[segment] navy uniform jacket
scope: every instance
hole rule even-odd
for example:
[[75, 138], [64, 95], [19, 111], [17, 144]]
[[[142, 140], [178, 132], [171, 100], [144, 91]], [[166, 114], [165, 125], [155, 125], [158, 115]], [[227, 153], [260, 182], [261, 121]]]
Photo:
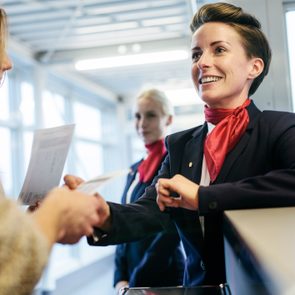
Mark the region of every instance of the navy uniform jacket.
[[[121, 244], [116, 247], [115, 263], [114, 286], [119, 281], [124, 280], [129, 281], [129, 287], [149, 286], [153, 287], [166, 286], [176, 286], [182, 284], [184, 268], [184, 257], [182, 249], [180, 247], [180, 240], [174, 225], [173, 228], [174, 233], [167, 233], [163, 232], [152, 235], [139, 241]], [[140, 161], [131, 166], [131, 171], [128, 175], [126, 184], [122, 198], [122, 203], [126, 204], [127, 193], [136, 176], [137, 169], [141, 161]], [[139, 182], [134, 188], [131, 194], [130, 202], [134, 202], [143, 195], [145, 190], [151, 183], [143, 183]]]
[[[228, 154], [219, 175], [214, 183], [206, 187], [199, 187], [199, 211], [192, 211], [181, 209], [168, 209], [165, 213], [160, 212], [156, 203], [156, 190], [153, 184], [148, 188], [143, 196], [134, 204], [126, 205], [110, 204], [112, 219], [112, 227], [106, 236], [96, 243], [90, 240], [90, 243], [100, 245], [114, 244], [134, 240], [140, 238], [147, 233], [153, 233], [168, 226], [171, 221], [176, 224], [187, 255], [184, 285], [193, 286], [203, 283], [220, 283], [225, 281], [224, 261], [222, 234], [222, 211], [229, 209], [256, 208], [290, 206], [295, 206], [295, 114], [285, 112], [259, 111], [253, 102], [247, 107], [250, 120], [247, 130], [233, 150]], [[158, 176], [169, 178], [179, 173], [196, 182], [200, 182], [203, 153], [203, 144], [207, 129], [206, 124], [198, 127], [169, 136], [166, 140], [168, 155], [164, 161]], [[203, 237], [199, 220], [199, 215], [204, 215], [205, 223], [205, 232]], [[193, 163], [192, 167], [188, 166], [189, 161]]]

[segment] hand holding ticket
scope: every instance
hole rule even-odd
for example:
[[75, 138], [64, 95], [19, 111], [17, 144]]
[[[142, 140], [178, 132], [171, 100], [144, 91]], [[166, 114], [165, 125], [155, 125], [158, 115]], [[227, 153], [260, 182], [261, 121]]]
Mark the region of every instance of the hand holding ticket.
[[66, 125], [58, 127], [36, 130], [34, 134], [30, 162], [22, 189], [19, 195], [19, 198], [24, 205], [32, 205], [41, 200], [42, 200], [49, 190], [59, 185], [60, 180], [74, 131], [75, 125]]
[[94, 194], [97, 192], [99, 192], [99, 188], [100, 188], [108, 183], [112, 181], [116, 178], [127, 174], [128, 173], [128, 169], [124, 169], [122, 170], [116, 171], [101, 175], [90, 180], [84, 182], [80, 184], [77, 188], [78, 191], [88, 194]]

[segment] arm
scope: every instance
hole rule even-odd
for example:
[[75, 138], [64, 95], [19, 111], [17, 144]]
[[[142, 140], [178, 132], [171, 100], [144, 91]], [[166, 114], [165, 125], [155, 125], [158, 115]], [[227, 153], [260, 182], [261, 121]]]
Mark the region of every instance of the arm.
[[47, 261], [50, 249], [50, 244], [33, 220], [33, 219], [23, 212], [21, 212], [15, 203], [2, 197], [0, 199], [0, 208], [1, 212], [0, 217], [0, 255], [1, 265], [0, 286], [1, 294], [8, 295], [15, 293], [21, 295], [30, 294], [41, 275], [43, 269]]
[[[198, 195], [199, 185], [189, 180], [180, 174], [177, 174], [170, 179], [159, 179], [156, 185], [157, 191], [157, 203], [161, 211], [164, 211], [166, 207], [178, 207], [185, 208], [191, 210], [198, 210]], [[174, 197], [172, 193], [177, 193], [179, 197]]]
[[[295, 187], [295, 155], [294, 151], [295, 141], [295, 121], [294, 114], [283, 113], [277, 113], [277, 117], [268, 116], [268, 122], [264, 122], [251, 133], [256, 135], [250, 138], [247, 147], [250, 150], [245, 149], [243, 153], [248, 155], [244, 158], [238, 157], [227, 177], [222, 183], [217, 183], [206, 187], [197, 185], [185, 178], [177, 175], [170, 180], [160, 179], [157, 186], [158, 192], [158, 203], [162, 211], [167, 206], [178, 207], [182, 207], [193, 210], [199, 210], [199, 213], [203, 215], [219, 212], [224, 210], [285, 206], [291, 206], [295, 205], [295, 199], [294, 195]], [[262, 132], [263, 129], [265, 137], [261, 140], [257, 141], [257, 134]], [[171, 192], [177, 192], [180, 198], [171, 198]], [[249, 161], [253, 158], [257, 159], [254, 161]]]
[[86, 235], [87, 236], [93, 234], [93, 227], [99, 220], [98, 214], [99, 202], [96, 197], [87, 195], [76, 191], [71, 191], [65, 188], [56, 188], [48, 194], [38, 210], [33, 213], [32, 217], [41, 231], [46, 237], [51, 247], [56, 241], [68, 244], [72, 244], [78, 242], [82, 236]]
[[[96, 242], [91, 236], [88, 239], [89, 244], [93, 245], [104, 246], [112, 244], [117, 244], [129, 242], [141, 239], [159, 232], [164, 229], [168, 229], [171, 221], [168, 212], [161, 212], [157, 206], [156, 199], [155, 179], [152, 185], [147, 188], [143, 196], [141, 197], [134, 203], [125, 205], [108, 202], [102, 202], [102, 223], [98, 225], [99, 230], [98, 234], [102, 237]], [[165, 176], [169, 175], [169, 158], [166, 157], [159, 173], [159, 175]], [[101, 230], [104, 232], [101, 235]]]
[[266, 112], [260, 127], [253, 129], [252, 133], [263, 137], [255, 144], [251, 142], [249, 145], [254, 151], [251, 157], [246, 158], [243, 165], [240, 157], [233, 167], [232, 175], [238, 174], [238, 169], [242, 169], [247, 165], [249, 169], [259, 169], [260, 173], [241, 178], [234, 181], [230, 181], [206, 187], [200, 187], [199, 192], [199, 211], [203, 215], [225, 210], [260, 208], [271, 207], [294, 206], [295, 202], [294, 192], [295, 190], [295, 155], [294, 151], [295, 139], [295, 117], [293, 113], [271, 112]]
[[1, 264], [0, 289], [2, 295], [15, 294], [23, 295], [30, 294], [41, 275], [44, 267], [47, 261], [50, 250], [53, 244], [58, 240], [64, 243], [75, 243], [84, 235], [92, 234], [92, 226], [97, 223], [98, 217], [96, 213], [98, 206], [96, 198], [92, 196], [88, 196], [78, 193], [73, 193], [66, 189], [55, 189], [48, 194], [40, 208], [34, 214], [27, 214], [19, 209], [15, 203], [0, 196], [0, 228], [0, 256]]

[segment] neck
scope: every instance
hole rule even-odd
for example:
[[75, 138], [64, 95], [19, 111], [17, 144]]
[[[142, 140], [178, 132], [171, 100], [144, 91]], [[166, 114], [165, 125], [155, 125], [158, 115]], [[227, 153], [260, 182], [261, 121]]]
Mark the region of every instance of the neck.
[[247, 99], [247, 96], [246, 99], [243, 95], [243, 98], [239, 98], [234, 100], [230, 100], [228, 99], [221, 101], [217, 103], [208, 103], [205, 105], [211, 109], [234, 109], [244, 104]]

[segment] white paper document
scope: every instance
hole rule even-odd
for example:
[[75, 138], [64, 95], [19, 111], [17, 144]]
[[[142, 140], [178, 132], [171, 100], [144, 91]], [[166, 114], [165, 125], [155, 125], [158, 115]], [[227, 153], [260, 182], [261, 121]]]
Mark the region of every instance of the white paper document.
[[93, 194], [100, 191], [98, 190], [103, 187], [105, 185], [109, 184], [113, 181], [118, 177], [124, 176], [128, 174], [129, 169], [125, 169], [123, 170], [116, 171], [108, 173], [107, 173], [84, 182], [77, 187], [77, 190], [84, 193], [89, 194]]
[[31, 205], [42, 199], [49, 190], [59, 185], [68, 152], [73, 135], [75, 124], [67, 125], [52, 128], [36, 130], [34, 134], [30, 161], [24, 183], [21, 191], [19, 197], [23, 204], [27, 205]]

